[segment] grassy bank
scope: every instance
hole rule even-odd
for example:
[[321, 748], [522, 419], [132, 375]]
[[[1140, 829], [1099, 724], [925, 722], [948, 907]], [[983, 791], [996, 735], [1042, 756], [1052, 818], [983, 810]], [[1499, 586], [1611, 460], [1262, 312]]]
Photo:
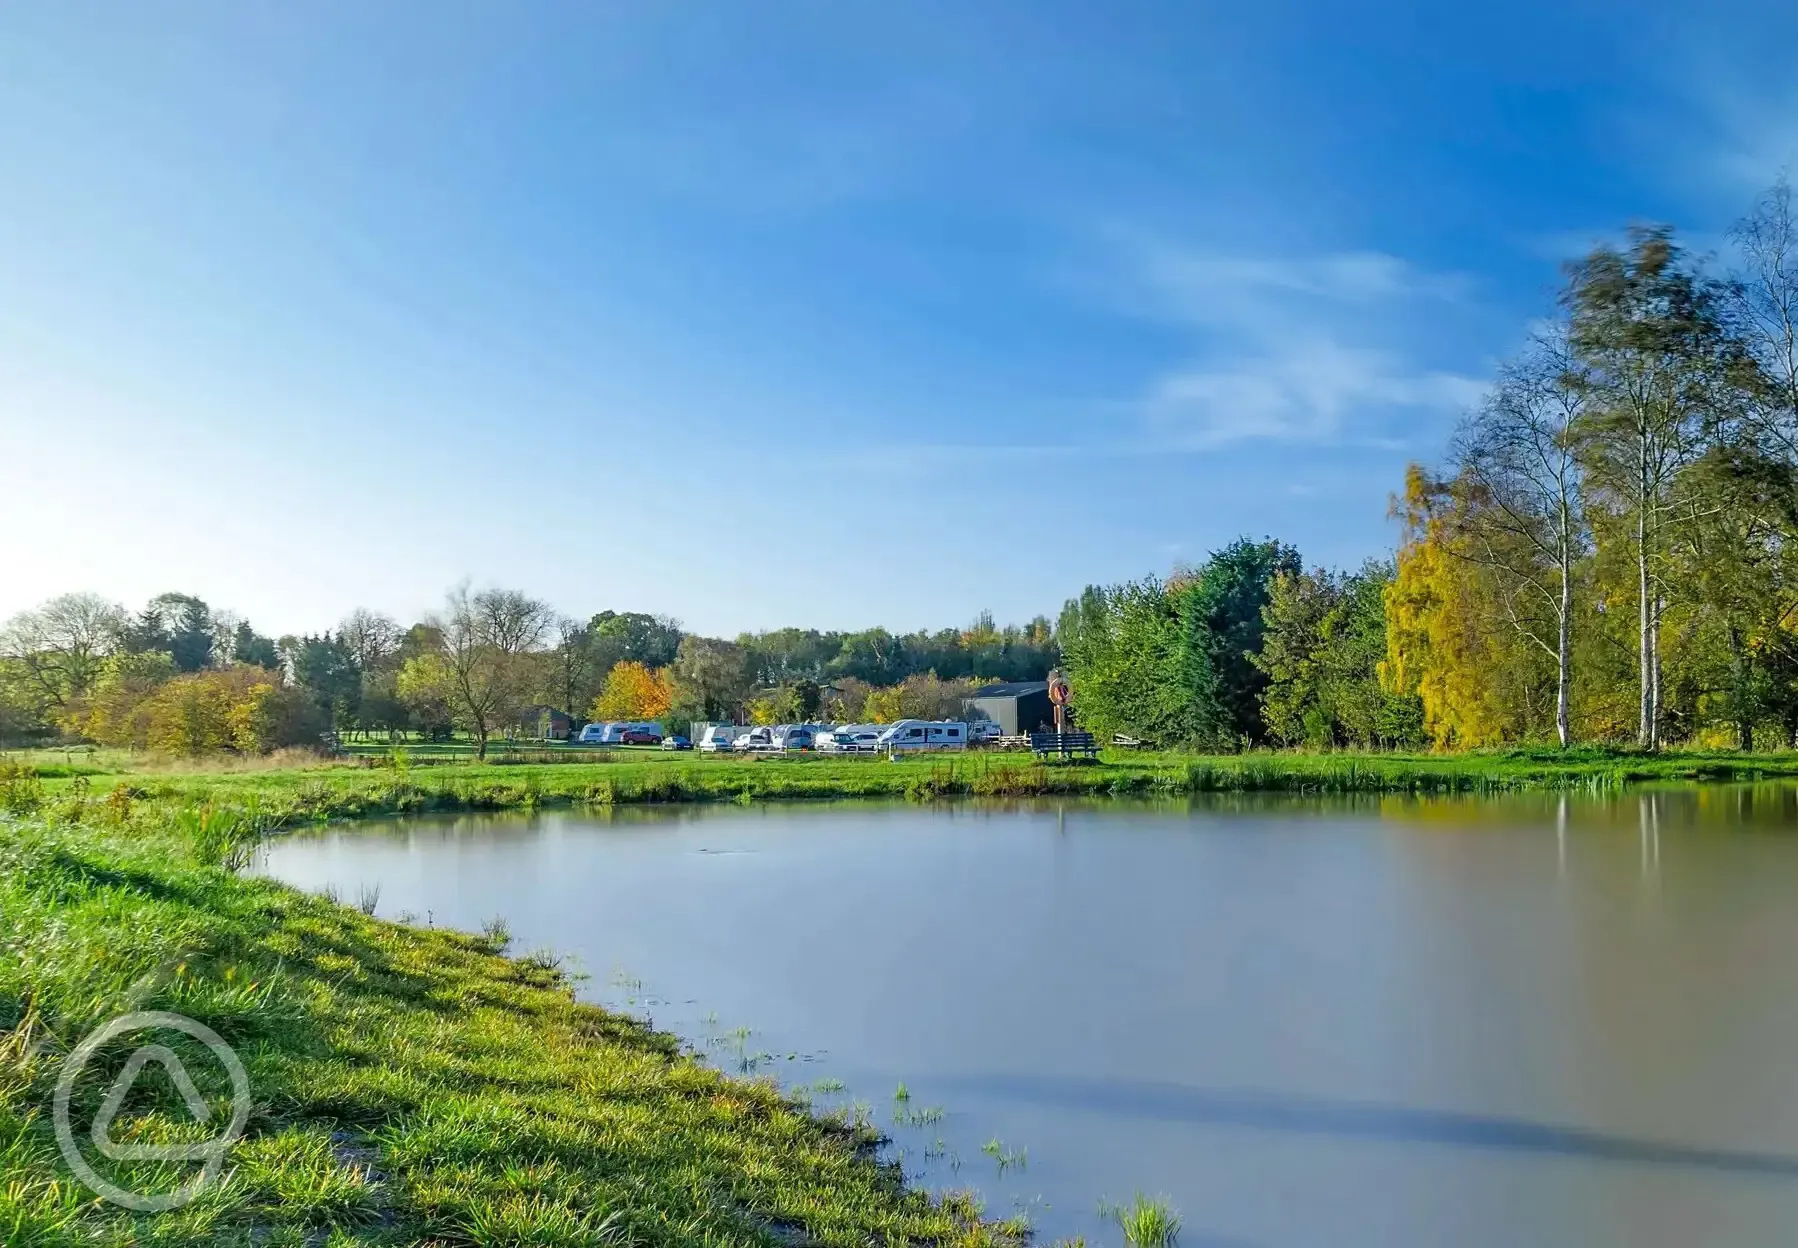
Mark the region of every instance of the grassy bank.
[[[1000, 1243], [1004, 1229], [981, 1224], [968, 1201], [931, 1202], [870, 1159], [867, 1131], [809, 1116], [767, 1084], [726, 1078], [681, 1054], [673, 1041], [626, 1019], [577, 1003], [552, 958], [503, 958], [500, 937], [404, 928], [216, 865], [233, 854], [229, 840], [195, 838], [192, 822], [138, 811], [118, 822], [97, 808], [73, 824], [64, 801], [53, 819], [0, 820], [0, 1242], [11, 1248], [86, 1245], [506, 1245]], [[221, 1183], [178, 1212], [134, 1215], [98, 1202], [61, 1167], [48, 1119], [53, 1087], [69, 1047], [109, 1018], [134, 1010], [173, 1010], [214, 1028], [244, 1060], [255, 1106]], [[190, 1115], [166, 1080], [145, 1079], [127, 1102], [113, 1136], [153, 1142], [177, 1137]], [[99, 1161], [102, 1171], [139, 1190], [168, 1190], [193, 1175], [192, 1164]], [[88, 1123], [131, 1045], [104, 1050], [76, 1088], [74, 1121]], [[218, 1065], [198, 1048], [183, 1056], [196, 1077]]]
[[1216, 792], [1442, 794], [1523, 791], [1616, 791], [1635, 784], [1684, 784], [1798, 778], [1798, 754], [1668, 753], [1655, 755], [1583, 748], [1432, 755], [1258, 753], [1218, 756], [1109, 751], [1096, 763], [1039, 763], [1018, 754], [937, 755], [890, 761], [873, 757], [712, 758], [634, 750], [565, 754], [548, 763], [526, 753], [513, 760], [423, 762], [404, 754], [329, 762], [294, 760], [215, 762], [51, 753], [18, 757], [0, 768], [0, 808], [29, 809], [34, 797], [81, 791], [97, 801], [122, 792], [126, 800], [251, 805], [278, 819], [335, 818], [436, 811], [497, 810], [683, 802], [750, 802], [785, 799], [1070, 796], [1175, 796]]

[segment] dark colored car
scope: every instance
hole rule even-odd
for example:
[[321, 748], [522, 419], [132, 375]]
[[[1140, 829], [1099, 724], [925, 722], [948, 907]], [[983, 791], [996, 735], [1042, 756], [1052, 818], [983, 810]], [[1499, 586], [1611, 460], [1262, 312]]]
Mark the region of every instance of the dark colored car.
[[662, 738], [661, 749], [676, 751], [691, 750], [693, 746], [689, 739], [683, 735], [675, 734]]
[[625, 729], [620, 734], [620, 743], [628, 745], [659, 745], [663, 739], [661, 735], [651, 731], [639, 729]]

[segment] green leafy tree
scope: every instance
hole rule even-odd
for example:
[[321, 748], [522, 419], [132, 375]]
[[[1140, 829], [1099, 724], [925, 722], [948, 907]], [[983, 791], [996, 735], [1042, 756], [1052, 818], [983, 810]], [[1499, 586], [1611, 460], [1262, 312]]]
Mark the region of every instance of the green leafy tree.
[[354, 723], [361, 691], [362, 674], [349, 647], [340, 638], [328, 633], [289, 639], [285, 657], [295, 686], [310, 696], [330, 726]]
[[215, 640], [211, 607], [200, 598], [176, 593], [165, 593], [152, 600], [143, 619], [160, 621], [161, 637], [165, 644], [147, 648], [167, 649], [178, 671], [191, 672], [202, 670], [212, 664]]
[[1270, 682], [1263, 695], [1263, 719], [1272, 738], [1282, 744], [1327, 747], [1389, 748], [1424, 744], [1422, 706], [1416, 696], [1390, 693], [1382, 685], [1378, 669], [1386, 657], [1385, 590], [1395, 576], [1391, 562], [1371, 561], [1354, 573], [1336, 573], [1321, 568], [1309, 573], [1278, 573], [1270, 587], [1262, 649], [1254, 660]]
[[752, 687], [747, 668], [747, 657], [742, 647], [726, 641], [689, 635], [682, 638], [673, 667], [673, 714], [695, 720], [731, 721], [741, 712], [750, 695]]
[[1300, 572], [1299, 554], [1292, 548], [1272, 539], [1256, 542], [1243, 537], [1211, 556], [1196, 576], [1175, 587], [1174, 598], [1181, 625], [1181, 667], [1189, 699], [1187, 715], [1195, 739], [1205, 744], [1228, 747], [1265, 742], [1260, 703], [1269, 679], [1252, 657], [1260, 652], [1265, 625], [1263, 615], [1275, 575]]
[[69, 594], [54, 598], [33, 610], [18, 614], [0, 629], [0, 658], [9, 663], [18, 680], [20, 696], [39, 709], [63, 710], [86, 694], [98, 676], [107, 657], [121, 648], [128, 621], [123, 608], [91, 594]]
[[231, 657], [234, 662], [251, 665], [273, 670], [281, 666], [277, 644], [274, 640], [256, 633], [247, 621], [239, 621], [235, 627], [232, 640]]
[[651, 669], [670, 665], [676, 659], [683, 633], [678, 622], [669, 617], [634, 612], [618, 613], [607, 610], [594, 615], [588, 623], [595, 661], [602, 674], [619, 662], [637, 662]]
[[1164, 583], [1152, 577], [1083, 594], [1088, 610], [1078, 634], [1063, 641], [1078, 724], [1104, 737], [1124, 733], [1165, 747], [1197, 739], [1200, 727], [1193, 714], [1195, 700], [1182, 620]]

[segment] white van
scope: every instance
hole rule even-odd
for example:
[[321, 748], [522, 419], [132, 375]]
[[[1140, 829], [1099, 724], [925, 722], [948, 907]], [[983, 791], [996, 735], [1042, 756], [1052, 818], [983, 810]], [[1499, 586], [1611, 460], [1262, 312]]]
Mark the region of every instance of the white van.
[[964, 722], [903, 720], [884, 729], [878, 738], [877, 749], [888, 753], [913, 751], [964, 750], [968, 740], [968, 728]]
[[999, 723], [989, 720], [979, 720], [968, 723], [968, 738], [971, 743], [980, 743], [994, 740], [1003, 735], [1003, 729]]
[[616, 740], [608, 741], [606, 732], [615, 725], [604, 723], [591, 723], [584, 726], [574, 740], [576, 744], [587, 745], [615, 744]]

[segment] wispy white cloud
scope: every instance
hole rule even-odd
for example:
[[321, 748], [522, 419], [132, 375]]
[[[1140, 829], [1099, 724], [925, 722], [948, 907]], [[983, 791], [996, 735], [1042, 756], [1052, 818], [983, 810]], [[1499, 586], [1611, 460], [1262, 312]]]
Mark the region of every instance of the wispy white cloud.
[[1798, 93], [1788, 89], [1773, 91], [1752, 90], [1740, 80], [1724, 78], [1707, 91], [1702, 103], [1711, 129], [1706, 145], [1715, 176], [1735, 193], [1758, 191], [1798, 163]]
[[1354, 427], [1356, 417], [1370, 408], [1454, 412], [1478, 403], [1486, 383], [1454, 373], [1415, 370], [1394, 352], [1346, 346], [1326, 337], [1214, 367], [1198, 366], [1167, 374], [1156, 381], [1145, 404], [1150, 420], [1169, 440], [1197, 449], [1256, 439], [1340, 441], [1349, 440], [1391, 445], [1393, 441]]
[[1478, 402], [1486, 384], [1474, 377], [1416, 365], [1403, 344], [1405, 323], [1471, 298], [1473, 282], [1462, 274], [1429, 272], [1387, 253], [1359, 251], [1295, 258], [1226, 256], [1156, 244], [1135, 249], [1136, 273], [1154, 315], [1194, 331], [1193, 358], [1151, 380], [1140, 405], [1147, 424], [1162, 443], [1196, 450], [1256, 440], [1392, 444], [1384, 430], [1398, 412], [1448, 414]]
[[1466, 296], [1471, 286], [1465, 275], [1425, 273], [1400, 258], [1377, 252], [1349, 252], [1302, 259], [1244, 258], [1191, 253], [1163, 246], [1151, 248], [1142, 257], [1144, 278], [1167, 298], [1171, 307], [1203, 323], [1215, 324], [1221, 319], [1235, 320], [1242, 308], [1259, 311], [1297, 297], [1354, 305], [1409, 298], [1457, 300]]

